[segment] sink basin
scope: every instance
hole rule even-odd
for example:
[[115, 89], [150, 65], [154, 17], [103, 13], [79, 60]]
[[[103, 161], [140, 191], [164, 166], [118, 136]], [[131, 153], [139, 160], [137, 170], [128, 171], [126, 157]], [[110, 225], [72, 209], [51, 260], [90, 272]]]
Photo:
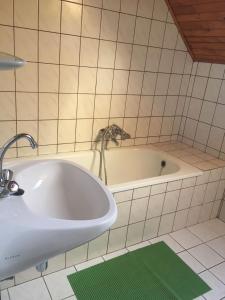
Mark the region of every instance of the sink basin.
[[38, 264], [54, 256], [74, 248], [95, 238], [104, 232], [115, 222], [117, 215], [117, 210], [115, 202], [111, 194], [99, 179], [81, 167], [71, 162], [57, 159], [52, 159], [48, 160], [39, 160], [21, 163], [12, 167], [14, 174], [14, 178], [25, 192], [22, 196], [12, 196], [0, 200], [0, 271], [0, 280], [4, 279], [30, 267]]

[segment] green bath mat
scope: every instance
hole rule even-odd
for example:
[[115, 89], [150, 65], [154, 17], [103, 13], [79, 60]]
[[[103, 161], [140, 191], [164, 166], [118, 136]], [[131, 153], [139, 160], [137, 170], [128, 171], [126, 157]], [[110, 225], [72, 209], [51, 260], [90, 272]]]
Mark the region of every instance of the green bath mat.
[[160, 300], [173, 300], [177, 299], [184, 300], [191, 300], [209, 291], [209, 286], [182, 261], [163, 241], [158, 243], [141, 249], [133, 251], [100, 264], [73, 274], [68, 276], [69, 281], [78, 300], [145, 300], [149, 299]]

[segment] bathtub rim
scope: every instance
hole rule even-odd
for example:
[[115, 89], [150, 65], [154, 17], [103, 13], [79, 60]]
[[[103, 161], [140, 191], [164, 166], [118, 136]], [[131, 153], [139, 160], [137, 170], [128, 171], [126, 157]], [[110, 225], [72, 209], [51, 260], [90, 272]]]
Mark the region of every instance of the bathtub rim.
[[[106, 186], [112, 193], [124, 191], [136, 188], [139, 188], [154, 185], [170, 182], [193, 177], [199, 176], [203, 174], [203, 171], [185, 162], [180, 159], [173, 156], [167, 152], [159, 149], [151, 144], [150, 145], [146, 145], [123, 147], [111, 148], [106, 151], [118, 151], [135, 150], [148, 149], [156, 152], [164, 156], [162, 157], [176, 163], [180, 168], [178, 171], [167, 175], [153, 177], [122, 183], [111, 185]], [[16, 164], [21, 162], [33, 160], [56, 159], [63, 159], [67, 160], [74, 155], [78, 156], [88, 152], [95, 156], [96, 151], [100, 152], [97, 148], [96, 150], [90, 150], [71, 152], [66, 153], [50, 154], [43, 155], [31, 157], [26, 157], [12, 158], [5, 160], [4, 166], [8, 167], [12, 167]]]

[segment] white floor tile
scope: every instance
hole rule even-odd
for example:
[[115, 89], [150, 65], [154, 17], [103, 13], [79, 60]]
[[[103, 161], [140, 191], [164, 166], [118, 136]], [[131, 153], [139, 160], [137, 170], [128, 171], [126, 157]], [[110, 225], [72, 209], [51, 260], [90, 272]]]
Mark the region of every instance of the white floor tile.
[[127, 253], [129, 251], [126, 249], [121, 249], [123, 250], [119, 250], [103, 256], [104, 260], [109, 260], [119, 256]]
[[87, 268], [91, 267], [100, 263], [104, 262], [103, 258], [99, 257], [94, 259], [93, 259], [82, 263], [75, 266], [76, 270], [79, 271], [80, 271]]
[[189, 228], [189, 230], [197, 236], [203, 241], [206, 242], [219, 237], [225, 234], [225, 223], [221, 221], [218, 219], [214, 219], [200, 224], [195, 225]]
[[51, 300], [49, 293], [42, 277], [37, 279], [33, 280], [17, 286], [10, 288], [9, 291], [10, 299], [13, 300], [41, 300]]
[[139, 243], [135, 245], [131, 246], [127, 248], [129, 250], [127, 251], [132, 251], [145, 247], [150, 245], [150, 243], [146, 241], [146, 242]]
[[222, 237], [215, 239], [207, 243], [207, 245], [208, 245], [212, 248], [219, 254], [223, 257], [225, 258], [225, 237]]
[[186, 251], [182, 252], [177, 255], [195, 272], [195, 273], [199, 274], [199, 273], [204, 271], [205, 269], [205, 267], [194, 258], [191, 254]]
[[71, 274], [76, 272], [75, 268], [74, 267], [70, 267], [70, 268], [65, 269], [51, 274], [44, 277], [52, 298], [54, 300], [60, 300], [73, 295], [74, 294], [72, 289], [67, 278], [67, 276]]
[[211, 269], [210, 270], [211, 272], [225, 284], [225, 262], [220, 264], [219, 265], [214, 267]]
[[220, 256], [213, 250], [211, 248], [204, 244], [203, 244], [201, 245], [200, 245], [188, 250], [188, 252], [202, 264], [207, 268], [210, 268], [224, 261], [224, 259]]
[[224, 297], [225, 295], [225, 287], [211, 272], [207, 271], [205, 271], [199, 275], [212, 289], [212, 290], [203, 295], [205, 299], [210, 300], [218, 300]]
[[170, 237], [170, 235], [166, 234], [168, 235], [165, 235], [155, 238], [149, 241], [153, 244], [161, 241], [163, 241], [176, 253], [180, 252], [184, 250], [184, 248], [177, 243], [174, 239]]
[[[203, 280], [211, 286], [213, 290], [194, 300], [225, 300], [225, 223], [217, 219], [213, 220], [184, 229], [152, 239], [152, 240], [136, 244], [127, 249], [123, 249], [76, 265], [77, 270], [81, 270], [102, 262], [116, 257], [137, 249], [147, 246], [152, 243], [163, 241], [175, 252], [178, 253], [179, 256], [194, 272], [199, 273]], [[54, 273], [44, 276], [44, 280], [40, 278], [30, 281], [8, 289], [9, 293], [5, 290], [1, 292], [2, 300], [77, 300], [67, 279], [67, 275], [76, 272], [74, 266]], [[205, 268], [210, 268], [210, 270], [205, 270]], [[188, 249], [188, 251], [183, 250]]]
[[170, 234], [172, 237], [174, 239], [183, 247], [186, 249], [188, 249], [198, 245], [202, 243], [202, 241], [188, 230], [189, 229], [183, 229], [178, 231], [177, 231]]
[[1, 298], [1, 300], [10, 300], [9, 295], [7, 290], [3, 290], [5, 291], [0, 292]]

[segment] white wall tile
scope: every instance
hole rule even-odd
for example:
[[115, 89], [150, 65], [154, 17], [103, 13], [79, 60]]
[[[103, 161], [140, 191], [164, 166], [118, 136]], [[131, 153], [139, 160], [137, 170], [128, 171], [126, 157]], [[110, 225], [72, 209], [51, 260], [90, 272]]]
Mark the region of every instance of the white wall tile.
[[99, 55], [98, 66], [101, 67], [108, 68], [112, 68], [114, 67], [116, 44], [112, 42], [108, 41], [105, 41], [101, 40], [100, 43], [99, 51]]
[[210, 133], [209, 135], [208, 146], [218, 150], [220, 150], [223, 140], [224, 136], [224, 130], [221, 129], [216, 127], [211, 127]]
[[151, 18], [152, 16], [154, 4], [154, 1], [152, 0], [140, 0], [138, 4], [138, 9], [137, 13], [139, 16], [148, 17], [146, 18]]
[[132, 14], [136, 15], [138, 3], [138, 0], [121, 0], [121, 11], [125, 13]]
[[89, 243], [88, 252], [88, 259], [92, 259], [103, 255], [106, 254], [108, 241], [108, 232], [106, 232], [99, 237]]
[[162, 47], [163, 41], [165, 30], [165, 24], [162, 22], [158, 22], [160, 21], [153, 20], [151, 24], [150, 36], [149, 45], [151, 46], [158, 47]]
[[141, 242], [143, 234], [144, 228], [144, 222], [140, 222], [138, 223], [132, 224], [128, 227], [127, 238], [126, 246], [130, 246], [135, 244]]
[[100, 34], [100, 29], [101, 13], [100, 9], [86, 6], [85, 5], [83, 9], [82, 26], [82, 34], [87, 37], [98, 38]]
[[206, 90], [205, 99], [210, 101], [217, 102], [218, 97], [220, 89], [221, 83], [222, 82], [221, 80], [209, 78], [209, 81], [208, 81]]
[[159, 73], [157, 80], [157, 82], [155, 92], [156, 95], [167, 95], [169, 83], [170, 76], [169, 74]]
[[117, 34], [119, 18], [119, 14], [117, 13], [105, 10], [103, 10], [102, 13], [101, 33], [100, 36], [101, 38], [107, 40], [116, 41], [117, 39]]
[[197, 70], [196, 74], [200, 76], [203, 76], [208, 77], [210, 72], [211, 66], [211, 64], [209, 63], [204, 63], [200, 62], [199, 64], [198, 62]]
[[142, 89], [143, 77], [144, 73], [142, 72], [134, 71], [130, 71], [129, 79], [128, 90], [128, 94], [141, 94]]
[[74, 3], [66, 2], [62, 2], [62, 20], [61, 29], [62, 33], [64, 33], [76, 35], [80, 35], [81, 31], [81, 15], [82, 9], [81, 5], [76, 4]]
[[144, 78], [142, 91], [143, 95], [154, 95], [155, 88], [156, 84], [157, 76], [155, 73], [151, 73], [147, 72], [145, 73], [144, 74]]
[[148, 45], [149, 37], [151, 22], [149, 19], [141, 18], [142, 17], [137, 17], [136, 22], [135, 30], [134, 43], [137, 44], [144, 45]]
[[183, 210], [176, 212], [174, 222], [173, 229], [174, 231], [182, 229], [186, 227], [187, 220], [188, 214], [188, 209], [184, 209], [186, 210]]
[[[25, 0], [19, 1], [21, 0], [16, 0], [14, 4], [15, 24], [17, 26], [25, 27], [30, 28], [37, 29], [38, 25], [38, 5], [37, 1], [33, 0], [31, 1]], [[40, 17], [39, 15], [40, 21], [40, 26], [42, 26], [43, 22], [43, 11], [42, 9], [43, 5], [43, 1], [40, 1]], [[12, 20], [10, 16], [10, 12], [8, 11], [8, 21], [10, 24]], [[4, 7], [3, 8], [3, 12], [6, 12], [10, 9], [10, 6], [8, 8]], [[28, 11], [31, 13], [27, 14], [27, 12]], [[48, 8], [46, 13], [47, 14], [48, 12]], [[59, 8], [59, 5], [56, 7]], [[5, 18], [6, 18], [6, 14], [4, 18]], [[47, 8], [46, 6], [45, 9]], [[10, 5], [10, 1], [9, 4]], [[58, 13], [58, 9], [57, 10]]]
[[175, 213], [171, 213], [169, 214], [163, 215], [161, 218], [159, 229], [158, 235], [161, 235], [166, 234], [172, 231], [173, 224], [175, 216]]
[[149, 200], [149, 204], [147, 214], [147, 219], [160, 216], [162, 213], [163, 205], [165, 197], [165, 193], [161, 193], [163, 194], [153, 195], [151, 195]]
[[161, 51], [163, 51], [159, 48], [149, 47], [148, 49], [146, 63], [146, 71], [156, 72], [158, 71], [161, 55]]
[[178, 31], [175, 25], [173, 24], [167, 23], [166, 26], [165, 34], [164, 38], [163, 47], [170, 49], [175, 49], [176, 44], [177, 40]]
[[146, 57], [147, 47], [143, 46], [134, 45], [133, 48], [131, 63], [131, 69], [136, 70], [138, 70], [143, 71], [145, 67], [145, 63]]
[[164, 0], [157, 0], [159, 1], [155, 1], [153, 14], [153, 18], [158, 20], [165, 21], [167, 17], [168, 9], [168, 8]]
[[129, 72], [127, 71], [121, 70], [118, 70], [114, 71], [113, 89], [113, 94], [126, 94], [127, 90], [128, 80]]
[[159, 68], [159, 72], [170, 73], [172, 69], [174, 53], [174, 51], [166, 49], [163, 49], [162, 51], [160, 63]]
[[179, 210], [181, 210], [189, 208], [192, 200], [192, 197], [194, 189], [193, 187], [188, 187], [190, 188], [182, 189], [181, 189], [179, 197], [179, 200], [177, 208]]
[[[99, 42], [97, 39], [85, 38], [81, 38], [80, 58], [80, 65], [83, 66], [97, 67], [98, 54]], [[91, 48], [91, 52], [90, 50]]]
[[196, 98], [198, 98], [202, 99], [204, 96], [207, 84], [207, 78], [202, 77], [198, 77], [198, 75], [195, 79], [193, 90], [192, 96]]
[[176, 191], [167, 192], [165, 196], [165, 199], [163, 209], [163, 214], [165, 214], [170, 213], [175, 211], [177, 206], [178, 201], [180, 192], [180, 190], [176, 190]]
[[97, 76], [97, 81], [96, 92], [100, 94], [110, 94], [112, 90], [113, 78], [113, 70], [109, 69], [98, 69]]
[[[39, 3], [39, 28], [42, 30], [57, 32], [60, 32], [60, 18], [61, 6], [60, 2], [54, 0], [50, 0], [46, 2], [45, 0], [40, 0]], [[27, 8], [23, 11], [26, 12], [27, 10], [32, 11], [32, 9]], [[30, 16], [28, 17], [31, 18], [33, 14], [25, 14]], [[28, 1], [31, 2], [37, 2], [35, 1]]]
[[109, 237], [108, 251], [109, 253], [115, 251], [122, 249], [125, 247], [127, 231], [127, 227], [121, 227], [123, 228], [113, 229], [115, 230], [110, 230]]
[[121, 14], [119, 22], [118, 40], [118, 41], [123, 42], [132, 43], [134, 38], [135, 19], [135, 17], [133, 16], [123, 14]]
[[88, 243], [83, 245], [78, 247], [67, 252], [66, 253], [66, 267], [69, 267], [82, 262], [86, 260], [87, 258]]
[[[117, 204], [118, 212], [118, 216], [116, 221], [112, 227], [113, 228], [121, 227], [127, 225], [128, 225], [130, 215], [131, 203], [130, 201], [126, 202], [120, 203]], [[133, 213], [135, 213], [134, 209], [136, 208], [134, 206]]]
[[153, 238], [157, 236], [158, 232], [159, 225], [160, 221], [160, 217], [156, 217], [158, 218], [154, 218], [147, 220], [146, 219], [144, 230], [143, 236], [143, 240], [148, 240]]
[[132, 223], [141, 222], [139, 221], [144, 221], [146, 217], [146, 215], [148, 204], [148, 197], [143, 198], [137, 199], [132, 201], [132, 204], [130, 214], [130, 218], [129, 222]]

